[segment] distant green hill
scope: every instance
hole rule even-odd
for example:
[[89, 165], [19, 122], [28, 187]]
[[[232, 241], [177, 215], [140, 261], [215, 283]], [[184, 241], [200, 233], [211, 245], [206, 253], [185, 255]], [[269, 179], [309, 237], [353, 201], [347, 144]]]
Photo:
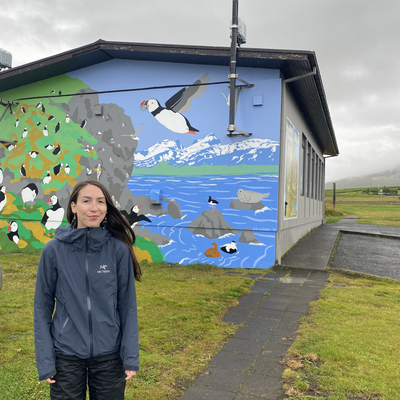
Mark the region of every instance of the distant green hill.
[[[362, 188], [374, 187], [378, 187], [383, 188], [384, 186], [389, 187], [397, 186], [400, 187], [400, 163], [399, 165], [391, 169], [381, 172], [373, 174], [356, 177], [352, 177], [335, 181], [337, 189]], [[325, 189], [333, 189], [333, 182], [329, 182], [325, 184]]]

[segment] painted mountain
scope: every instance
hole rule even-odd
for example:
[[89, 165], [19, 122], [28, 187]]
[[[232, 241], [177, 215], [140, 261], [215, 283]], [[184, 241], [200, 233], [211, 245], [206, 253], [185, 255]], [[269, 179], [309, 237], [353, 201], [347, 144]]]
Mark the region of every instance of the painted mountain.
[[149, 168], [161, 163], [166, 163], [171, 166], [181, 167], [182, 166], [197, 166], [206, 165], [219, 166], [236, 164], [237, 165], [263, 165], [267, 164], [274, 165], [278, 165], [278, 150], [279, 142], [266, 139], [250, 139], [228, 144], [221, 144], [220, 140], [212, 133], [185, 148], [181, 147], [180, 142], [167, 139], [157, 143], [146, 150], [135, 153], [135, 168]]

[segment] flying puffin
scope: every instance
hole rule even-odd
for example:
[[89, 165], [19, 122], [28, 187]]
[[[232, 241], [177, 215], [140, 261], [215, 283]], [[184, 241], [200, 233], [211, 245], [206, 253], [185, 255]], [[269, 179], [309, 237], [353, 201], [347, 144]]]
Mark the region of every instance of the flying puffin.
[[80, 126], [82, 129], [86, 126], [87, 122], [87, 121], [88, 120], [84, 119], [81, 124]]
[[53, 206], [47, 210], [43, 216], [41, 222], [47, 230], [53, 229], [57, 229], [61, 224], [64, 217], [65, 210], [61, 206], [58, 201], [57, 195], [53, 195], [48, 199], [47, 203]]
[[8, 188], [9, 187], [2, 186], [0, 186], [0, 211], [2, 211], [7, 201], [6, 192], [7, 194]]
[[[21, 194], [22, 200], [24, 204], [23, 210], [24, 209], [26, 209], [25, 204], [25, 203], [29, 202], [33, 202], [36, 197], [38, 194], [38, 189], [35, 183], [30, 183], [22, 189]], [[32, 205], [31, 208], [33, 208]]]
[[49, 145], [45, 145], [44, 147], [46, 150], [50, 150], [49, 151], [54, 149], [56, 147], [52, 144], [47, 144]]
[[47, 174], [44, 178], [43, 180], [43, 184], [45, 184], [45, 185], [50, 183], [52, 179], [50, 175], [50, 171], [48, 169]]
[[23, 131], [21, 136], [23, 139], [27, 137], [28, 133], [28, 131], [26, 127], [25, 127]]
[[231, 254], [236, 253], [237, 251], [237, 245], [235, 241], [231, 241], [233, 242], [224, 245], [219, 248], [226, 253]]
[[10, 240], [17, 244], [18, 244], [19, 240], [18, 227], [18, 225], [16, 221], [11, 221], [7, 229], [7, 235]]
[[15, 144], [9, 144], [5, 146], [9, 152], [10, 151], [11, 151], [17, 147], [17, 145]]
[[142, 214], [138, 215], [139, 211], [140, 211], [141, 205], [134, 205], [131, 210], [130, 214], [128, 216], [128, 214], [125, 210], [121, 210], [121, 214], [126, 218], [128, 222], [131, 226], [136, 224], [138, 222], [143, 221], [152, 222], [149, 218]]
[[165, 107], [161, 106], [158, 100], [154, 99], [150, 99], [143, 101], [140, 105], [142, 110], [151, 112], [154, 117], [163, 125], [170, 130], [177, 133], [190, 133], [195, 134], [199, 130], [193, 127], [192, 127], [190, 123], [182, 114], [190, 109], [192, 99], [200, 96], [207, 89], [207, 85], [201, 85], [209, 82], [211, 78], [207, 78], [207, 72], [191, 86], [182, 89], [175, 94], [165, 103]]
[[48, 121], [51, 121], [55, 119], [56, 118], [52, 115], [51, 114], [48, 118]]
[[218, 204], [220, 203], [216, 200], [211, 198], [211, 196], [208, 196], [208, 204], [209, 204], [213, 207], [212, 211], [214, 211], [217, 204]]
[[41, 108], [42, 104], [42, 102], [39, 102], [36, 106], [36, 108]]
[[40, 152], [34, 151], [29, 151], [28, 154], [29, 156], [30, 154], [31, 158], [35, 159], [39, 153]]
[[43, 131], [43, 135], [47, 137], [49, 135], [48, 128], [47, 130], [48, 125], [45, 125]]
[[22, 164], [20, 170], [20, 175], [22, 176], [26, 176], [25, 164]]
[[40, 126], [41, 124], [40, 120], [39, 122], [38, 120], [36, 123], [37, 126]]
[[57, 164], [59, 165], [54, 166], [53, 171], [55, 176], [59, 175], [61, 168], [62, 164]]
[[52, 153], [54, 154], [52, 155], [57, 155], [59, 154], [61, 149], [60, 146], [61, 145], [57, 145], [54, 149]]

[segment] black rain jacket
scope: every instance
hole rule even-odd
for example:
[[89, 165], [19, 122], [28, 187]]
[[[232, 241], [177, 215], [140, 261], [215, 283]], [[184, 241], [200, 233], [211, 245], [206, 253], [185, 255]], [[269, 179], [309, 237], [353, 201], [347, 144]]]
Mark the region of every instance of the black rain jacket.
[[38, 267], [34, 304], [34, 325], [36, 360], [40, 381], [56, 375], [55, 353], [77, 356], [84, 359], [120, 352], [125, 370], [139, 370], [139, 354], [137, 308], [133, 266], [130, 251], [124, 243], [114, 237], [107, 229], [97, 228], [72, 229], [69, 225], [57, 229], [54, 239], [47, 243], [43, 249]]

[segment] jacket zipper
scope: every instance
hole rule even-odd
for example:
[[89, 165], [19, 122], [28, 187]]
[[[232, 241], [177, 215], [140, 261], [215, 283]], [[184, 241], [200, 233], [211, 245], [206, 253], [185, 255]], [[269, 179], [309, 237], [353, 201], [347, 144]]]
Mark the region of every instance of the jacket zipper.
[[85, 269], [86, 289], [86, 295], [88, 314], [89, 331], [90, 351], [90, 357], [88, 358], [93, 358], [93, 338], [92, 315], [92, 310], [90, 294], [89, 275], [89, 269], [88, 254], [89, 244], [90, 232], [88, 228], [87, 232], [86, 241], [85, 265]]

